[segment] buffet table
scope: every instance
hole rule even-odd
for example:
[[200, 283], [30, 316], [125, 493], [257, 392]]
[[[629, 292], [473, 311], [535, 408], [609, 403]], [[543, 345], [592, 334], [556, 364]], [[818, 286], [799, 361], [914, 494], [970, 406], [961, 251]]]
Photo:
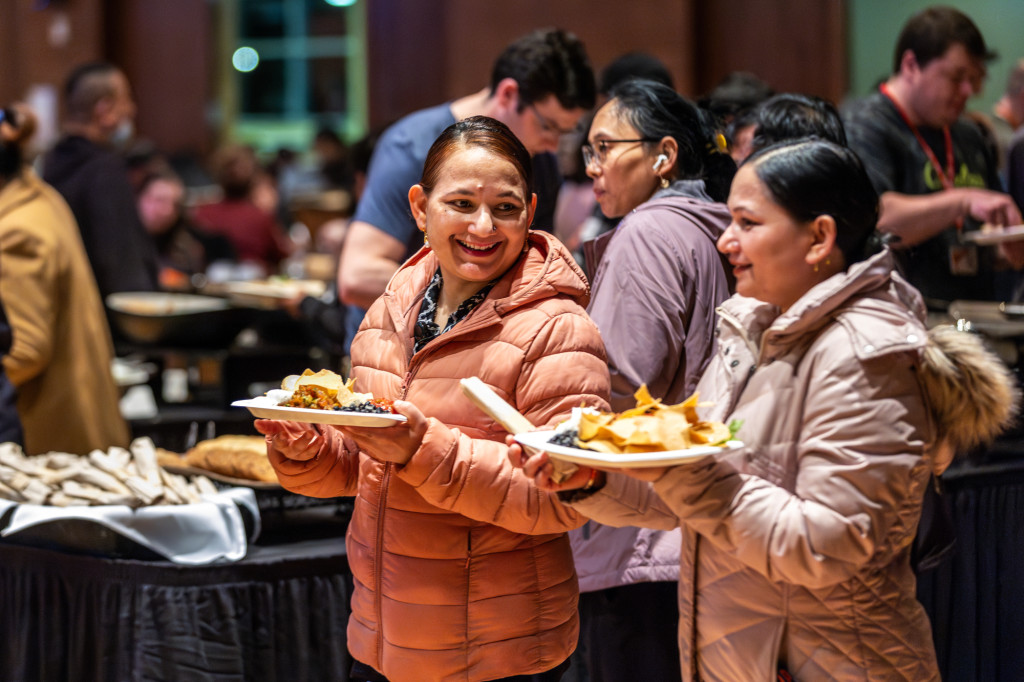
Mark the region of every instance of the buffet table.
[[344, 522], [330, 506], [285, 513], [319, 515], [314, 523], [265, 525], [265, 534], [242, 561], [189, 568], [168, 562], [104, 558], [0, 541], [0, 669], [3, 679], [23, 682], [161, 680], [243, 681], [347, 680], [351, 662], [346, 649], [346, 628], [351, 581], [344, 549]]
[[941, 477], [951, 505], [958, 543], [952, 557], [935, 569], [922, 573], [918, 579], [918, 596], [931, 618], [942, 679], [955, 680], [1018, 680], [1024, 670], [1024, 568], [1024, 440], [1004, 440], [984, 454], [957, 463]]

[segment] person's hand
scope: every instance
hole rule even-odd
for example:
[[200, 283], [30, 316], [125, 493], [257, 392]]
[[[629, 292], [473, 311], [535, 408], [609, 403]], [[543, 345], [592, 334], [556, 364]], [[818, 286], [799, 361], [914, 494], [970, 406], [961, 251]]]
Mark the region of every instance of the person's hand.
[[971, 218], [998, 227], [1017, 225], [1023, 223], [1020, 211], [1012, 197], [1000, 192], [979, 188], [970, 188], [962, 190], [966, 204], [966, 212]]
[[397, 399], [394, 403], [395, 412], [403, 415], [407, 418], [407, 422], [381, 428], [346, 426], [340, 428], [356, 442], [362, 452], [379, 461], [405, 465], [422, 443], [428, 424], [427, 418], [423, 414], [413, 403]]
[[312, 424], [297, 422], [262, 419], [256, 419], [253, 424], [256, 430], [267, 437], [268, 449], [268, 454], [271, 458], [286, 459], [296, 461], [308, 461], [316, 458], [325, 439]]
[[[542, 451], [531, 454], [526, 453], [513, 436], [509, 435], [506, 439], [509, 460], [514, 467], [523, 469], [525, 475], [533, 480], [538, 488], [547, 492], [556, 492], [583, 488], [595, 475], [596, 470], [590, 467], [580, 466], [574, 474], [564, 481], [557, 483], [552, 479], [554, 468], [547, 453]], [[604, 472], [597, 472], [596, 476], [601, 476]]]

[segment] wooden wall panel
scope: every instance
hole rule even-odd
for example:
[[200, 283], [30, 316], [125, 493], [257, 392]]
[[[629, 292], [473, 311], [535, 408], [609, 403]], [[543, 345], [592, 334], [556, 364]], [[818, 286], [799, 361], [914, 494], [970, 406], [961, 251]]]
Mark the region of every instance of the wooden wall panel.
[[848, 73], [846, 39], [846, 0], [715, 0], [697, 4], [698, 41], [697, 85], [703, 91], [709, 90], [730, 72], [736, 70], [753, 72], [779, 91], [795, 91], [820, 96], [838, 103], [848, 90]]
[[[369, 124], [371, 128], [379, 128], [412, 111], [441, 102], [452, 96], [453, 90], [449, 83], [453, 75], [445, 67], [444, 53], [449, 43], [449, 36], [445, 19], [445, 0], [374, 0], [367, 4], [367, 31], [369, 71]], [[450, 40], [459, 40], [458, 36], [452, 36]]]
[[[752, 70], [778, 89], [802, 91], [838, 100], [847, 91], [846, 0], [649, 0], [627, 3], [617, 0], [517, 0], [511, 3], [470, 0], [359, 0], [366, 3], [369, 68], [369, 124], [383, 125], [413, 110], [465, 95], [486, 85], [494, 58], [507, 43], [535, 27], [555, 25], [577, 33], [585, 43], [596, 71], [620, 54], [633, 50], [644, 50], [662, 59], [673, 73], [678, 90], [692, 97], [702, 95], [731, 70]], [[204, 151], [218, 134], [207, 112], [219, 100], [212, 62], [216, 41], [211, 15], [218, 3], [207, 0], [51, 0], [47, 9], [35, 10], [33, 0], [0, 0], [0, 102], [22, 97], [33, 83], [61, 84], [71, 66], [84, 60], [107, 57], [123, 65], [132, 81], [139, 105], [138, 129], [164, 149]], [[53, 44], [53, 25], [63, 15], [71, 37], [60, 44]]]
[[213, 135], [207, 120], [208, 102], [215, 97], [212, 81], [215, 38], [212, 28], [211, 4], [205, 0], [175, 0], [171, 2], [154, 2], [150, 0], [108, 0], [110, 7], [108, 15], [111, 50], [110, 59], [124, 69], [133, 88], [137, 106], [136, 129], [140, 136], [157, 141], [160, 149], [169, 154], [207, 154], [212, 148]]

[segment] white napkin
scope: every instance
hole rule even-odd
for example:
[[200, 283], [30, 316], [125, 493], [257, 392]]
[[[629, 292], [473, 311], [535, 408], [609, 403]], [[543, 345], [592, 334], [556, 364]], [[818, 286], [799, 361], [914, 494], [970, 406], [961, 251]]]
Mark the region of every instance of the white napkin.
[[0, 531], [0, 536], [7, 537], [37, 525], [67, 519], [85, 519], [104, 526], [154, 551], [175, 563], [191, 565], [208, 564], [218, 560], [237, 561], [245, 557], [249, 540], [246, 535], [240, 504], [250, 511], [255, 523], [252, 540], [259, 536], [260, 518], [254, 491], [248, 488], [230, 488], [213, 495], [206, 495], [200, 503], [181, 505], [158, 505], [137, 508], [121, 505], [62, 507], [15, 503], [0, 499], [0, 516], [12, 506], [16, 508], [8, 526]]

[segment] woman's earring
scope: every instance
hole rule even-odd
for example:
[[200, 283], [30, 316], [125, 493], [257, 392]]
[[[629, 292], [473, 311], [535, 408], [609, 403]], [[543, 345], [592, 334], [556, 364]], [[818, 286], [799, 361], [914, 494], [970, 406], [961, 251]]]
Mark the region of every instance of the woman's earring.
[[819, 266], [817, 262], [816, 262], [813, 267], [813, 270], [816, 274], [819, 270]]
[[662, 176], [660, 178], [660, 187], [663, 189], [667, 188], [671, 185], [669, 181], [666, 177]]

